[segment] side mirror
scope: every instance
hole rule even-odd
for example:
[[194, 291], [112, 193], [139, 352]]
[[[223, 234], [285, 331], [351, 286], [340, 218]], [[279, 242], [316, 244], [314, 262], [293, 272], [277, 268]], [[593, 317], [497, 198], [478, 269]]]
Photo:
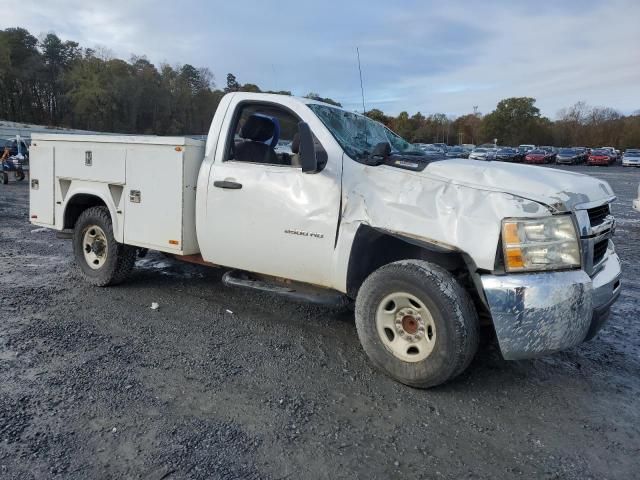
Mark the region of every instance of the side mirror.
[[389, 157], [391, 153], [391, 145], [387, 142], [381, 142], [376, 144], [372, 152], [369, 156], [365, 161], [366, 165], [374, 166], [381, 165], [387, 157]]
[[298, 125], [299, 138], [300, 142], [299, 147], [299, 156], [303, 173], [314, 173], [318, 171], [318, 166], [313, 135], [308, 124], [304, 122], [300, 122]]
[[389, 143], [387, 142], [381, 142], [377, 144], [376, 144], [371, 155], [373, 157], [378, 157], [382, 159], [386, 158], [387, 157], [391, 154], [391, 147]]

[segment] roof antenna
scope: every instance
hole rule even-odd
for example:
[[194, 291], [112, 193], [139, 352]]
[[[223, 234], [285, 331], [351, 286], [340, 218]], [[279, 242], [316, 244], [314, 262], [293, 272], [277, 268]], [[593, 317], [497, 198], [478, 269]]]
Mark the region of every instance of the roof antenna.
[[362, 98], [363, 115], [366, 115], [365, 102], [364, 92], [363, 85], [362, 73], [360, 60], [359, 49], [360, 48], [356, 47], [358, 64], [360, 78], [360, 82]]

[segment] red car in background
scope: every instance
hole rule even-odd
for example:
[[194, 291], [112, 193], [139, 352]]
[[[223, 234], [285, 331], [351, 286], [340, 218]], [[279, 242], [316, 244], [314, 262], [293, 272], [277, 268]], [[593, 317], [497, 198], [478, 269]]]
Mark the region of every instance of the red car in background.
[[550, 162], [551, 156], [547, 151], [540, 149], [535, 149], [528, 152], [527, 153], [524, 158], [524, 163], [531, 164], [545, 164]]
[[587, 165], [601, 165], [608, 166], [615, 162], [615, 158], [613, 158], [610, 151], [602, 149], [593, 149], [589, 155], [587, 161]]

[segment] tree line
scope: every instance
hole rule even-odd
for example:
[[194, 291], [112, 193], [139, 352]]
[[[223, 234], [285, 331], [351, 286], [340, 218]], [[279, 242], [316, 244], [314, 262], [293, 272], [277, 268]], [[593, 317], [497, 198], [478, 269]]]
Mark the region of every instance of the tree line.
[[[227, 74], [224, 86], [218, 89], [210, 69], [185, 65], [152, 64], [145, 56], [134, 56], [128, 61], [115, 58], [107, 50], [81, 47], [77, 42], [62, 40], [52, 32], [38, 39], [24, 28], [8, 28], [0, 31], [0, 119], [97, 131], [166, 135], [179, 134], [205, 134], [222, 96], [233, 91], [261, 92], [260, 86], [252, 83], [241, 84], [233, 73]], [[558, 119], [553, 121], [541, 115], [534, 98], [519, 97], [500, 100], [495, 110], [485, 115], [476, 112], [454, 118], [441, 113], [427, 114], [402, 112], [396, 116], [390, 116], [377, 109], [367, 111], [368, 116], [385, 124], [409, 141], [427, 143], [439, 142], [479, 144], [497, 139], [499, 144], [514, 145], [525, 143], [537, 144], [632, 147], [640, 145], [640, 112], [626, 116], [610, 108], [591, 107], [581, 102], [558, 112]], [[339, 102], [311, 91], [305, 96], [339, 106]], [[291, 95], [290, 91], [266, 92]]]
[[[233, 74], [227, 74], [225, 88], [216, 88], [211, 70], [186, 64], [174, 66], [163, 64], [156, 67], [143, 56], [134, 56], [128, 61], [112, 57], [107, 51], [81, 47], [77, 42], [62, 40], [51, 32], [39, 40], [24, 28], [8, 28], [0, 32], [0, 119], [97, 131], [167, 135], [188, 133], [203, 134], [207, 132], [214, 113], [223, 95], [233, 91], [261, 92], [256, 84], [241, 84]], [[335, 101], [312, 92], [306, 96], [338, 105]], [[271, 92], [292, 95], [289, 91]]]
[[592, 107], [583, 102], [579, 102], [572, 106], [559, 111], [557, 120], [553, 121], [541, 115], [540, 111], [535, 105], [536, 99], [529, 97], [516, 97], [502, 100], [498, 103], [495, 110], [486, 115], [476, 112], [454, 118], [438, 113], [425, 116], [419, 112], [411, 116], [406, 112], [402, 112], [396, 117], [386, 115], [381, 111], [376, 109], [366, 112], [368, 116], [383, 123], [400, 135], [412, 142], [427, 143], [443, 142], [451, 145], [466, 143], [476, 144], [491, 143], [496, 139], [498, 144], [516, 146], [523, 144], [567, 146], [613, 146], [619, 148], [640, 148], [640, 110], [631, 115], [625, 116], [613, 109], [604, 107]]

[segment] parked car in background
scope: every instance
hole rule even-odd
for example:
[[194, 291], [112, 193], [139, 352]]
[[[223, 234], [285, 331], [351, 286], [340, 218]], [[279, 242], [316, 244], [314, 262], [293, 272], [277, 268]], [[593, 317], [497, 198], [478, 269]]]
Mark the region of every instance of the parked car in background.
[[432, 145], [438, 148], [439, 148], [445, 153], [449, 150], [449, 146], [445, 143], [433, 143]]
[[461, 144], [460, 146], [468, 150], [469, 151], [471, 151], [476, 148], [476, 145], [474, 144]]
[[488, 154], [489, 154], [494, 157], [494, 153], [492, 149], [482, 147], [478, 147], [474, 149], [473, 149], [468, 158], [474, 160], [485, 160], [489, 159], [487, 158]]
[[531, 164], [545, 164], [551, 162], [551, 158], [550, 154], [546, 151], [542, 149], [535, 149], [530, 151], [525, 155], [524, 159], [524, 163]]
[[517, 149], [510, 147], [504, 147], [497, 150], [496, 155], [496, 160], [500, 161], [511, 162], [522, 162], [524, 155], [520, 153]]
[[448, 158], [469, 158], [470, 152], [469, 150], [464, 148], [461, 146], [455, 146], [451, 148], [446, 152], [445, 156]]
[[615, 159], [614, 154], [612, 154], [610, 150], [602, 149], [593, 149], [587, 160], [587, 165], [601, 165], [608, 166], [615, 163]]
[[622, 166], [640, 166], [640, 149], [627, 149], [624, 154], [622, 158]]
[[442, 153], [446, 152], [440, 147], [433, 144], [417, 143], [414, 144], [414, 146], [419, 149], [424, 151], [425, 150], [429, 149], [430, 150], [436, 150]]
[[581, 159], [581, 156], [577, 150], [569, 148], [560, 148], [556, 156], [555, 160], [556, 164], [567, 164], [572, 165], [580, 163]]
[[578, 154], [580, 158], [580, 162], [582, 163], [586, 162], [587, 159], [589, 154], [589, 149], [585, 147], [573, 147], [573, 148]]
[[536, 149], [536, 147], [535, 145], [527, 144], [522, 144], [524, 145], [519, 145], [518, 150], [520, 152], [525, 154], [530, 151]]
[[614, 163], [618, 160], [619, 156], [619, 154], [617, 150], [613, 147], [600, 147], [600, 150], [605, 150], [609, 152], [609, 155], [612, 160], [612, 163]]
[[491, 148], [487, 149], [485, 160], [490, 161], [496, 160], [497, 157], [496, 157], [498, 149], [497, 147], [493, 147], [495, 148]]
[[557, 155], [557, 150], [555, 147], [551, 146], [540, 146], [539, 149], [543, 150], [549, 154], [550, 160], [549, 160], [552, 164], [555, 160]]
[[431, 160], [438, 160], [446, 158], [446, 154], [442, 149], [430, 144], [416, 144], [421, 152]]

